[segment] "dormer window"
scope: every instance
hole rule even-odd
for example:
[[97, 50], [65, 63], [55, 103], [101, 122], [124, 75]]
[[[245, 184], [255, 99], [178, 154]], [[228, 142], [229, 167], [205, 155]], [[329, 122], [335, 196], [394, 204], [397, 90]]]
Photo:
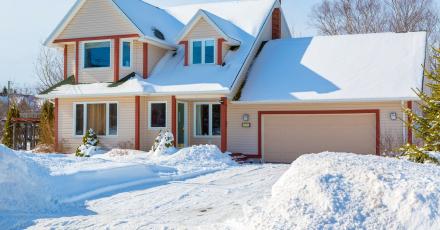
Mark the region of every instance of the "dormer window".
[[214, 64], [215, 62], [215, 40], [213, 39], [201, 39], [199, 40], [192, 40], [191, 44], [192, 48], [191, 47], [192, 55], [192, 64]]

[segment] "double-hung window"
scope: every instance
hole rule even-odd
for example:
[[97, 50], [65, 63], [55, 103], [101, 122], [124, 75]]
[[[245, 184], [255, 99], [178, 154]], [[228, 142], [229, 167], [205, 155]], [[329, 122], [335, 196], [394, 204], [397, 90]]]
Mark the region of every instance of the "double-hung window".
[[104, 136], [112, 136], [117, 135], [118, 119], [118, 103], [76, 103], [74, 106], [74, 134], [78, 136], [84, 135], [88, 129], [93, 129], [97, 135]]
[[216, 103], [196, 103], [194, 107], [194, 118], [195, 122], [194, 123], [195, 136], [218, 136], [221, 134], [220, 109], [220, 104]]
[[148, 125], [150, 129], [154, 129], [165, 128], [167, 127], [167, 114], [166, 116], [167, 110], [167, 103], [165, 102], [149, 102], [148, 111], [149, 116], [148, 121]]
[[131, 67], [132, 57], [132, 42], [128, 40], [122, 40], [121, 45], [121, 66], [126, 68], [130, 68]]
[[111, 42], [109, 41], [100, 41], [96, 42], [85, 42], [83, 47], [84, 47], [83, 51], [84, 61], [83, 59], [84, 64], [84, 68], [99, 68], [110, 67], [111, 59], [110, 51], [111, 47]]
[[215, 63], [215, 41], [212, 39], [207, 39], [203, 40], [193, 40], [192, 43], [192, 64], [211, 64]]

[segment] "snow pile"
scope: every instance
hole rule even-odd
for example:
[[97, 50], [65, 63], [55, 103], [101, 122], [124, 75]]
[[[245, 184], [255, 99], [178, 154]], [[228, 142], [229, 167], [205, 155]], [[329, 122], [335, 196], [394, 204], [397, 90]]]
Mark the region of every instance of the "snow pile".
[[433, 229], [438, 227], [440, 223], [440, 167], [433, 165], [424, 165], [396, 159], [373, 156], [363, 156], [354, 154], [325, 152], [320, 154], [304, 155], [293, 162], [290, 168], [276, 183], [272, 188], [272, 197], [262, 205], [245, 210], [246, 214], [245, 227], [255, 229]]
[[48, 184], [49, 182], [49, 176], [48, 171], [37, 164], [35, 162], [29, 161], [21, 157], [13, 151], [3, 145], [0, 145], [0, 213], [5, 212], [14, 212], [18, 211], [23, 212], [33, 213], [37, 211], [51, 209], [55, 207], [55, 203], [52, 199]]

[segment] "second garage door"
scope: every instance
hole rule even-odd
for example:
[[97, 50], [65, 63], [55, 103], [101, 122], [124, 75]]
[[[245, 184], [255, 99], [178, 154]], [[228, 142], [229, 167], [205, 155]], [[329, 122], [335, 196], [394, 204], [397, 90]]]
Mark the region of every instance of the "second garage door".
[[268, 162], [278, 162], [289, 163], [293, 161], [302, 154], [311, 153], [318, 153], [323, 151], [346, 152], [350, 152], [364, 154], [374, 154], [376, 151], [376, 114], [366, 113], [355, 114], [267, 114], [262, 116], [262, 147], [264, 160]]

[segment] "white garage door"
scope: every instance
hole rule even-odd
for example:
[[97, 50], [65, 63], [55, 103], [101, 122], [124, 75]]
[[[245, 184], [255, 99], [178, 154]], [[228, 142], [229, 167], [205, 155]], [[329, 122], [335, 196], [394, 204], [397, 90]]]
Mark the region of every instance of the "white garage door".
[[323, 151], [350, 152], [364, 154], [375, 154], [376, 150], [376, 119], [375, 114], [362, 114], [267, 114], [262, 116], [262, 143], [263, 157], [266, 162], [280, 162], [289, 163], [293, 161], [302, 154], [311, 153], [318, 153]]

